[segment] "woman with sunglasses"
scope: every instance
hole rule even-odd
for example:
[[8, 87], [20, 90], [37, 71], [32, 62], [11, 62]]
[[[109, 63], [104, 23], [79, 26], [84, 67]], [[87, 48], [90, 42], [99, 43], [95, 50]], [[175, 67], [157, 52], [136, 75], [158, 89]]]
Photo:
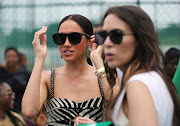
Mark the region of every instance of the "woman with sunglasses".
[[[105, 56], [107, 63], [110, 68], [119, 68], [123, 73], [123, 77], [121, 81], [121, 87], [119, 91], [119, 95], [115, 98], [107, 101], [106, 108], [106, 120], [113, 120], [114, 123], [121, 126], [173, 126], [179, 126], [179, 120], [180, 120], [178, 100], [177, 94], [172, 82], [168, 77], [167, 73], [164, 71], [161, 60], [163, 55], [158, 45], [158, 40], [156, 32], [152, 22], [148, 15], [144, 11], [138, 7], [132, 6], [116, 6], [108, 9], [103, 19], [103, 24], [102, 31], [96, 34], [96, 38], [98, 39], [100, 44], [103, 44]], [[114, 77], [109, 78], [109, 73], [107, 72], [107, 76], [111, 86], [109, 87], [113, 87]], [[93, 46], [92, 54], [96, 51], [96, 46]], [[95, 62], [94, 55], [91, 55], [93, 61]], [[95, 55], [101, 57], [101, 53]]]
[[[87, 49], [91, 46], [94, 41], [94, 37], [91, 37], [93, 33], [93, 28], [91, 22], [86, 18], [80, 15], [76, 14], [74, 15], [70, 15], [63, 18], [59, 25], [58, 29], [58, 33], [52, 35], [55, 44], [57, 44], [62, 57], [66, 63], [64, 66], [54, 69], [50, 71], [43, 71], [43, 64], [47, 53], [46, 36], [47, 27], [43, 26], [42, 29], [36, 32], [32, 43], [36, 55], [34, 67], [23, 98], [22, 105], [22, 111], [25, 116], [31, 117], [37, 114], [41, 109], [44, 103], [45, 105], [47, 121], [48, 125], [74, 125], [74, 121], [77, 124], [90, 123], [102, 121], [102, 115], [104, 107], [103, 99], [109, 85], [106, 82], [105, 73], [99, 80], [95, 73], [99, 66], [95, 67], [88, 65], [85, 55]], [[42, 44], [40, 44], [40, 39], [42, 35]], [[100, 81], [104, 81], [102, 85]]]

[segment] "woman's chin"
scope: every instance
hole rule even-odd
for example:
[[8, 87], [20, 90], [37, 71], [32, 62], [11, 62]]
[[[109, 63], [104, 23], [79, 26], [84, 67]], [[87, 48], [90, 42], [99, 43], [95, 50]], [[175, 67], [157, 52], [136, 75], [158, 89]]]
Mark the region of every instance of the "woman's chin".
[[117, 68], [119, 66], [117, 65], [112, 61], [107, 61], [109, 67], [112, 68]]

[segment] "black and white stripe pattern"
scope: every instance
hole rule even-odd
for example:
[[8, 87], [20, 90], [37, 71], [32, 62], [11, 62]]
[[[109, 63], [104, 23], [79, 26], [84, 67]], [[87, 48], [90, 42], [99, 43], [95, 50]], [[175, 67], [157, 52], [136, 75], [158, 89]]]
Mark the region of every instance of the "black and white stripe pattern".
[[54, 81], [55, 73], [55, 69], [53, 67], [51, 70], [51, 99], [53, 97], [54, 91]]
[[97, 122], [98, 122], [102, 121], [102, 117], [104, 105], [103, 101], [104, 97], [103, 89], [102, 88], [101, 82], [102, 81], [98, 80], [100, 90], [102, 97], [96, 98], [91, 99], [80, 103], [74, 102], [74, 101], [62, 98], [54, 98], [54, 81], [55, 69], [51, 69], [52, 73], [51, 74], [51, 98], [47, 103], [45, 107], [46, 113], [47, 121], [49, 125], [60, 125], [73, 126], [74, 124], [75, 123], [70, 120], [72, 120], [76, 117], [79, 116], [83, 117], [87, 117]]

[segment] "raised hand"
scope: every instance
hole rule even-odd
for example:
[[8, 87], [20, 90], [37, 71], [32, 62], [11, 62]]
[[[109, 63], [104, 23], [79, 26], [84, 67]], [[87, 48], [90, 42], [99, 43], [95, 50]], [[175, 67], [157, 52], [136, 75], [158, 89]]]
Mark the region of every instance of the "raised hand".
[[92, 46], [92, 50], [90, 54], [90, 57], [94, 64], [97, 69], [103, 66], [103, 64], [104, 66], [102, 57], [103, 49], [103, 45], [96, 46], [98, 45], [95, 43], [93, 43]]
[[[47, 35], [45, 34], [48, 28], [46, 27], [48, 26], [43, 26], [42, 29], [38, 30], [40, 31], [35, 32], [34, 38], [32, 42], [32, 46], [33, 45], [36, 56], [36, 58], [38, 58], [40, 60], [44, 61], [47, 54], [47, 44], [46, 43], [47, 39]], [[42, 35], [42, 43], [41, 45], [40, 41]]]

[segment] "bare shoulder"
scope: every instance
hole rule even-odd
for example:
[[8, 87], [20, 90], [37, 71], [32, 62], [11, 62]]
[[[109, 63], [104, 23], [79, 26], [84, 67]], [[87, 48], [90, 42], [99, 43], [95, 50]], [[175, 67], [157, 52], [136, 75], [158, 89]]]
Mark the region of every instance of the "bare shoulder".
[[129, 83], [128, 82], [126, 86], [126, 90], [127, 94], [132, 95], [136, 95], [140, 94], [142, 96], [147, 94], [151, 94], [150, 93], [146, 85], [143, 83], [139, 81], [133, 81]]
[[[156, 111], [153, 99], [151, 94], [148, 88], [144, 83], [137, 81], [133, 81], [129, 83], [128, 83], [126, 87], [126, 92], [128, 108], [128, 116], [131, 121], [130, 123], [134, 124], [135, 125], [142, 126], [140, 125], [153, 126], [157, 126], [158, 124], [157, 118]], [[142, 121], [143, 120], [145, 121]]]
[[42, 76], [40, 77], [44, 80], [46, 80], [50, 78], [51, 76], [51, 70], [47, 70], [49, 71], [42, 71]]
[[51, 70], [47, 70], [49, 71], [43, 71], [41, 77], [41, 85], [49, 88], [47, 89], [50, 89], [51, 73]]
[[152, 106], [150, 107], [154, 108], [153, 98], [147, 86], [143, 83], [139, 81], [133, 81], [129, 83], [128, 83], [126, 87], [126, 91], [127, 99], [129, 103], [129, 105], [135, 106], [135, 104], [142, 107], [143, 106]]
[[[49, 82], [50, 82], [51, 78], [52, 71], [50, 70], [46, 70], [42, 72], [42, 77], [41, 75], [42, 81]], [[62, 69], [65, 67], [61, 66], [63, 67], [55, 68], [55, 73], [58, 74], [62, 72]]]

